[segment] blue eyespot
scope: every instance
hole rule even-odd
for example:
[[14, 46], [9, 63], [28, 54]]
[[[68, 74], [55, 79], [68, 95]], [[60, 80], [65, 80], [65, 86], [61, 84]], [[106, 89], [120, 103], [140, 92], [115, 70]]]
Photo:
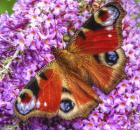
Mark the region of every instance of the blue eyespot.
[[73, 109], [75, 104], [69, 99], [63, 99], [60, 104], [60, 110], [64, 112], [65, 113], [67, 113]]
[[112, 65], [116, 64], [119, 57], [117, 53], [114, 51], [109, 51], [111, 52], [107, 52], [105, 55], [105, 60], [107, 64]]

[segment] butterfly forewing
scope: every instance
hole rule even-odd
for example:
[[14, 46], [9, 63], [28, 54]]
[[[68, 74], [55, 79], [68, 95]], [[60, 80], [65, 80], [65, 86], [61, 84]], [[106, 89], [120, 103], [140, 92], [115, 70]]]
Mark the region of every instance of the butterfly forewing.
[[79, 35], [73, 39], [75, 40], [71, 40], [71, 43], [67, 46], [68, 50], [76, 53], [93, 54], [98, 54], [100, 53], [114, 50], [120, 47], [122, 41], [121, 28], [121, 22], [124, 15], [125, 14], [123, 10], [119, 4], [114, 2], [106, 5], [100, 9], [90, 17], [88, 21], [82, 26], [81, 30], [80, 30], [77, 35]]
[[15, 109], [17, 116], [24, 120], [30, 117], [35, 116], [44, 116], [51, 117], [57, 114], [58, 112], [60, 103], [62, 87], [61, 76], [58, 71], [58, 70], [57, 66], [55, 62], [53, 62], [48, 65], [50, 67], [45, 67], [45, 70], [44, 68], [24, 87], [26, 88], [22, 90], [15, 104]]

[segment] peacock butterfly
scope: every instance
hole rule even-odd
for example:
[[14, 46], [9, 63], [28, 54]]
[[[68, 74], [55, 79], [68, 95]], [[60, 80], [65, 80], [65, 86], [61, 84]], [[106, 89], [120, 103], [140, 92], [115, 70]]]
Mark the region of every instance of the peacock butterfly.
[[77, 117], [86, 117], [92, 109], [96, 107], [101, 101], [99, 97], [93, 89], [92, 86], [94, 84], [100, 88], [100, 90], [107, 94], [123, 79], [125, 75], [124, 71], [125, 57], [124, 52], [121, 48], [122, 39], [121, 32], [121, 25], [122, 19], [125, 14], [120, 4], [116, 2], [111, 2], [102, 7], [98, 10], [92, 14], [92, 15], [88, 20], [69, 42], [65, 49], [52, 48], [51, 51], [55, 58], [55, 60], [51, 62], [41, 69], [30, 81], [21, 92], [16, 101], [14, 107], [16, 115], [21, 119], [24, 120], [34, 116], [44, 116], [49, 118], [57, 115], [62, 118], [68, 120], [73, 119]]

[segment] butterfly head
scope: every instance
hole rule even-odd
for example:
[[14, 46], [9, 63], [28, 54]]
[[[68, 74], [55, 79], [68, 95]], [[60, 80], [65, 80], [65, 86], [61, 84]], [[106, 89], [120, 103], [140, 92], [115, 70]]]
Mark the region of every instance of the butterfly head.
[[65, 57], [69, 57], [70, 55], [70, 54], [67, 50], [63, 49], [55, 48], [56, 47], [51, 47], [51, 53], [53, 54], [56, 59]]
[[59, 49], [54, 47], [55, 46], [51, 47], [51, 53], [56, 57], [54, 58], [60, 57], [61, 53], [62, 55], [62, 50]]

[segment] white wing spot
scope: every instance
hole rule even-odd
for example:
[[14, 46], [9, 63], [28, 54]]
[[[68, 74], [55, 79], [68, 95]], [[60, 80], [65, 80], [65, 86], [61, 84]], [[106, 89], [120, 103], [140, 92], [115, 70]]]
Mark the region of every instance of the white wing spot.
[[40, 108], [40, 101], [37, 101], [36, 106], [36, 108]]
[[108, 37], [111, 38], [113, 36], [110, 34], [108, 34]]
[[113, 30], [113, 26], [109, 26], [105, 28], [108, 32], [109, 31]]
[[47, 103], [45, 102], [44, 101], [44, 106], [47, 107]]

